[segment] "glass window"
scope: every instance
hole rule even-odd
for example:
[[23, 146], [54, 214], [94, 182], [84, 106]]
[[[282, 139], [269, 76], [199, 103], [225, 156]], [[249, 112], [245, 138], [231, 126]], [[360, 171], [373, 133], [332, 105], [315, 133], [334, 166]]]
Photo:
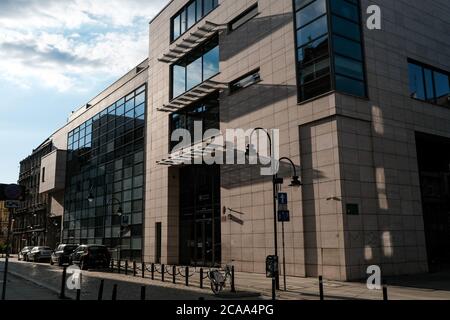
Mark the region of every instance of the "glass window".
[[230, 84], [230, 92], [232, 93], [248, 87], [260, 81], [261, 80], [260, 76], [259, 69], [258, 70], [238, 79], [234, 81]]
[[180, 95], [186, 91], [186, 68], [182, 66], [177, 65], [173, 65], [173, 74], [172, 78], [173, 86], [173, 97], [176, 97]]
[[360, 27], [359, 25], [352, 22], [336, 16], [333, 16], [332, 19], [333, 28], [333, 32], [335, 33], [354, 40], [356, 41], [360, 41], [361, 39]]
[[297, 31], [297, 36], [298, 46], [302, 46], [316, 39], [321, 36], [322, 36], [328, 32], [327, 21], [327, 16], [323, 16], [323, 17], [302, 28]]
[[362, 61], [363, 57], [362, 56], [362, 51], [361, 44], [358, 42], [352, 41], [336, 35], [334, 35], [333, 38], [334, 52], [339, 54], [342, 55]]
[[425, 83], [425, 88], [427, 100], [431, 102], [434, 102], [435, 95], [434, 92], [433, 79], [433, 75], [432, 71], [428, 69], [424, 69]]
[[325, 14], [326, 14], [326, 0], [317, 0], [312, 3], [308, 5], [308, 6], [297, 12], [297, 26], [298, 28], [304, 26], [312, 21]]
[[357, 23], [359, 23], [359, 11], [357, 6], [352, 4], [345, 0], [332, 0], [334, 1], [330, 1], [331, 10], [333, 13], [343, 17], [351, 20]]
[[364, 80], [364, 72], [362, 63], [355, 60], [345, 58], [338, 55], [336, 55], [335, 58], [335, 72], [339, 74], [344, 75], [351, 77], [356, 78], [360, 80]]
[[202, 57], [201, 57], [189, 64], [186, 69], [186, 81], [187, 83], [186, 90], [189, 90], [201, 83], [203, 79], [202, 78]]
[[203, 69], [204, 74], [203, 79], [206, 80], [217, 74], [219, 71], [219, 46], [216, 46], [216, 47], [212, 49], [204, 55], [203, 66], [204, 71]]
[[318, 58], [329, 55], [328, 35], [326, 35], [304, 46], [298, 50], [298, 61], [302, 64], [307, 64]]
[[340, 91], [344, 92], [358, 96], [365, 96], [365, 87], [364, 82], [353, 79], [348, 78], [340, 75], [336, 75], [336, 89]]
[[450, 106], [450, 95], [449, 80], [449, 76], [440, 72], [435, 71], [434, 74], [434, 79], [436, 94], [437, 103], [441, 105], [448, 106]]
[[253, 18], [259, 13], [258, 4], [255, 4], [240, 15], [231, 22], [229, 24], [229, 31], [233, 31], [237, 29], [249, 21]]
[[196, 20], [196, 3], [195, 1], [189, 5], [187, 9], [187, 27], [188, 29], [192, 27], [195, 24]]
[[423, 72], [422, 67], [412, 63], [410, 63], [409, 66], [409, 83], [410, 95], [413, 99], [414, 98], [422, 100], [425, 100], [425, 92], [424, 83]]
[[173, 19], [173, 38], [175, 39], [179, 37], [181, 33], [180, 31], [181, 29], [181, 16], [179, 15]]

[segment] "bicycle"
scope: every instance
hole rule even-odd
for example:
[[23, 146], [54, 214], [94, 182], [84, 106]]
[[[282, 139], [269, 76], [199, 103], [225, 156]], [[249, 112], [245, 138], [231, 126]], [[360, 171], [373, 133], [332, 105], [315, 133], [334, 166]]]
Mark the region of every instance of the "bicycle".
[[207, 274], [211, 284], [211, 288], [214, 294], [217, 295], [223, 290], [226, 286], [227, 281], [232, 278], [232, 266], [227, 264], [225, 267], [223, 273], [219, 270], [213, 270], [208, 272], [208, 274]]

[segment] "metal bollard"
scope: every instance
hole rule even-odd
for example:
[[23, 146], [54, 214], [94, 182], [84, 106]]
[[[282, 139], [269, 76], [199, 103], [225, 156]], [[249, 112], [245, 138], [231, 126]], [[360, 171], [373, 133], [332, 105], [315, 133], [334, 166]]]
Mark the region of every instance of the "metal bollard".
[[272, 279], [272, 300], [275, 301], [276, 299], [276, 279], [274, 276]]
[[77, 289], [76, 301], [80, 301], [81, 299], [81, 290], [79, 289]]
[[136, 265], [136, 261], [133, 261], [133, 275], [135, 278], [137, 274]]
[[118, 272], [120, 275], [121, 271], [121, 260], [119, 260], [118, 263]]
[[155, 266], [153, 262], [151, 265], [151, 279], [154, 280], [154, 278]]
[[165, 280], [164, 277], [165, 279], [165, 265], [163, 264], [162, 263], [161, 268], [162, 282], [166, 281]]
[[66, 299], [65, 293], [66, 281], [67, 272], [67, 268], [68, 267], [64, 266], [62, 276], [61, 289], [59, 298], [62, 299]]
[[203, 289], [203, 268], [201, 268], [200, 271], [200, 288]]
[[231, 268], [231, 291], [232, 293], [236, 293], [235, 284], [235, 270], [233, 265]]
[[100, 283], [100, 285], [98, 295], [98, 301], [102, 301], [103, 299], [104, 282], [103, 278]]
[[128, 260], [126, 260], [125, 263], [125, 275], [128, 275]]
[[185, 282], [186, 286], [189, 286], [189, 267], [186, 267], [185, 270], [185, 278], [186, 276]]
[[383, 299], [384, 301], [388, 301], [389, 300], [388, 297], [388, 290], [387, 285], [384, 285], [383, 288]]
[[117, 288], [118, 288], [117, 284], [114, 284], [113, 289], [112, 296], [112, 300], [115, 301], [117, 300]]
[[177, 283], [176, 282], [176, 266], [173, 266], [172, 269], [173, 275], [172, 273], [173, 280], [173, 284]]
[[110, 264], [111, 271], [114, 272], [114, 261], [115, 260], [111, 259]]
[[143, 261], [141, 266], [142, 268], [142, 278], [145, 278], [145, 269], [146, 267], [144, 262]]
[[141, 301], [147, 300], [146, 299], [146, 288], [147, 287], [143, 286], [141, 288]]
[[323, 281], [323, 277], [321, 276], [319, 276], [319, 288], [320, 300], [323, 301], [324, 299], [324, 294]]

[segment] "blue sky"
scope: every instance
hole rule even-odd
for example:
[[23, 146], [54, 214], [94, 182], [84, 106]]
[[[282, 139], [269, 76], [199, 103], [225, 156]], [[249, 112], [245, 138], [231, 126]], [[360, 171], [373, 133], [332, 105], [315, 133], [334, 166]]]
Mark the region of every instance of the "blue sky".
[[146, 58], [148, 47], [148, 23], [169, 0], [0, 0], [0, 183], [13, 183], [17, 181], [20, 161], [58, 128], [64, 125], [70, 112], [80, 107], [123, 74]]

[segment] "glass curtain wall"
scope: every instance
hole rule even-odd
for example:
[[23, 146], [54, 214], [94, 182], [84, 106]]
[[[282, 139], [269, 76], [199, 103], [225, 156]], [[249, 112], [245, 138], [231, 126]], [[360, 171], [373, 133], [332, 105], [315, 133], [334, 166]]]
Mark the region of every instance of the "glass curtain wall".
[[[144, 180], [144, 156], [146, 93], [146, 85], [126, 96], [70, 132], [68, 136], [68, 152], [64, 218], [63, 227], [63, 242], [73, 244], [103, 244], [112, 249], [122, 248], [122, 259], [141, 260], [142, 253]], [[128, 228], [121, 234], [121, 220], [118, 214], [119, 206], [128, 218], [129, 224]], [[92, 202], [87, 201], [90, 196], [94, 198]]]

